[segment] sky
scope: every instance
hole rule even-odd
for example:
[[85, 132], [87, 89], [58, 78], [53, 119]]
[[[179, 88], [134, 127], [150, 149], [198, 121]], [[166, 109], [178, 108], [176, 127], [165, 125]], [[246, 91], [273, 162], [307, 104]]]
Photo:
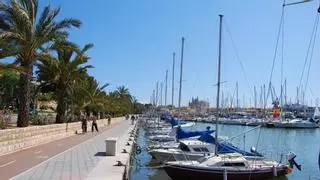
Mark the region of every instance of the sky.
[[[203, 0], [199, 1], [191, 0], [95, 0], [89, 1], [81, 0], [40, 0], [41, 8], [50, 2], [54, 7], [62, 6], [62, 10], [58, 18], [79, 18], [83, 23], [81, 29], [70, 29], [70, 40], [82, 46], [87, 43], [92, 43], [96, 46], [88, 52], [91, 59], [89, 63], [96, 67], [88, 72], [102, 84], [111, 83], [105, 90], [110, 91], [124, 84], [140, 102], [149, 102], [157, 81], [164, 82], [166, 69], [168, 73], [168, 101], [171, 105], [172, 65], [172, 53], [176, 51], [175, 88], [175, 106], [178, 102], [179, 71], [181, 52], [181, 37], [185, 37], [185, 43], [182, 94], [182, 104], [186, 105], [191, 98], [197, 96], [201, 99], [209, 100], [211, 106], [215, 106], [217, 74], [219, 14], [223, 14], [224, 18], [222, 38], [222, 54], [221, 77], [222, 84], [221, 89], [225, 98], [233, 96], [236, 82], [239, 82], [239, 95], [240, 103], [249, 106], [254, 104], [253, 87], [257, 85], [257, 91], [259, 96], [261, 85], [269, 83], [271, 69], [281, 14], [282, 0], [263, 1], [251, 0]], [[299, 84], [309, 42], [319, 4], [318, 0], [307, 3], [286, 7], [284, 13], [283, 79], [287, 78], [287, 92], [288, 100], [296, 101], [296, 88]], [[320, 96], [320, 92], [318, 68], [320, 64], [319, 40], [317, 37], [306, 94], [307, 103], [315, 103], [315, 99]], [[281, 73], [281, 59], [280, 52], [276, 59], [272, 81], [278, 96], [280, 95]], [[287, 2], [295, 2], [295, 0], [287, 0]], [[244, 67], [241, 68], [240, 61]]]

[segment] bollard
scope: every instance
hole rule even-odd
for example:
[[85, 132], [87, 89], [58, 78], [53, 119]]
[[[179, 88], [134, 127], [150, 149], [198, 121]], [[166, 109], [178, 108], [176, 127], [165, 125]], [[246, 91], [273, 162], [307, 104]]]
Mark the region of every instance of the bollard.
[[228, 170], [224, 169], [223, 176], [223, 180], [227, 180], [227, 171]]
[[106, 144], [106, 155], [109, 156], [115, 156], [116, 154], [117, 138], [108, 138], [105, 140]]
[[275, 166], [273, 166], [273, 176], [276, 177], [277, 177], [277, 170]]

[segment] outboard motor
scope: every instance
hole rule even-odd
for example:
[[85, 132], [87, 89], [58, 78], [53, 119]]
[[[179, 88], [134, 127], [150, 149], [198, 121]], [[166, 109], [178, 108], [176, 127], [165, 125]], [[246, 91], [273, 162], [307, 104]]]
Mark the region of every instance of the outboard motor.
[[296, 160], [295, 162], [296, 154], [292, 152], [289, 152], [287, 156], [288, 158], [289, 163], [291, 168], [293, 168], [293, 165], [297, 167], [296, 168], [300, 171], [301, 171], [301, 165], [297, 164]]

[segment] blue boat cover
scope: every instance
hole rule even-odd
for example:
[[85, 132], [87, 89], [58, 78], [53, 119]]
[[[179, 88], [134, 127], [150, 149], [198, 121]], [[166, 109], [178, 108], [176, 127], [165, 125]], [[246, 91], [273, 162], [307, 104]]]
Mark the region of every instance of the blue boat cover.
[[[236, 152], [242, 154], [246, 156], [260, 156], [262, 155], [256, 152], [247, 152], [238, 148], [238, 147], [233, 146], [232, 144], [221, 140], [218, 140], [218, 153], [234, 153]], [[209, 143], [215, 143], [215, 139], [211, 134], [205, 133], [198, 139], [201, 141]]]
[[211, 134], [215, 131], [214, 130], [210, 130], [210, 126], [209, 125], [205, 131], [188, 131], [184, 130], [179, 126], [177, 130], [177, 139], [190, 138], [190, 137], [201, 136], [204, 134]]
[[186, 123], [181, 120], [178, 120], [173, 117], [170, 113], [165, 113], [161, 115], [161, 119], [162, 119], [171, 124], [172, 127], [177, 126], [180, 124], [184, 124]]
[[[177, 130], [177, 139], [187, 138], [191, 137], [200, 136], [199, 140], [204, 142], [211, 143], [215, 144], [215, 138], [211, 135], [214, 131], [215, 130], [210, 130], [210, 126], [209, 128], [208, 126], [206, 131], [200, 131], [188, 132], [184, 130], [182, 130], [180, 126], [179, 126]], [[261, 156], [259, 153], [255, 152], [247, 152], [238, 148], [234, 146], [230, 143], [220, 140], [218, 142], [218, 152], [221, 153], [232, 153], [236, 152], [242, 154], [246, 156]], [[171, 127], [177, 126], [183, 122], [180, 120], [175, 119], [170, 113], [166, 113], [162, 115], [163, 119], [168, 122], [173, 126]], [[319, 155], [319, 168], [320, 166], [320, 153]]]

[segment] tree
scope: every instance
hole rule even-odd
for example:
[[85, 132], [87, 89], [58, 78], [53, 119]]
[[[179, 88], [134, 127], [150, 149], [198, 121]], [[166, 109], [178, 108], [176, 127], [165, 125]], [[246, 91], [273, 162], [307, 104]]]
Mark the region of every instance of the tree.
[[13, 71], [17, 72], [22, 73], [23, 69], [22, 71], [22, 68], [20, 68], [13, 64], [10, 64], [0, 63], [0, 78], [5, 72], [9, 71]]
[[2, 63], [0, 63], [0, 77], [3, 75], [6, 68], [6, 64]]
[[129, 91], [129, 89], [124, 87], [125, 86], [120, 86], [119, 88], [118, 86], [116, 93], [118, 100], [118, 101], [120, 105], [120, 113], [122, 114], [131, 113], [132, 111], [132, 97]]
[[[47, 5], [40, 16], [38, 16], [38, 0], [11, 0], [6, 3], [4, 1], [0, 2], [0, 39], [3, 39], [0, 43], [0, 58], [11, 56], [16, 57], [15, 63], [22, 67], [25, 72], [20, 74], [20, 80], [19, 85], [20, 89], [19, 98], [19, 110], [17, 126], [22, 127], [28, 126], [28, 120], [30, 100], [30, 85], [33, 72], [33, 66], [38, 59], [42, 59], [49, 54], [47, 48], [52, 42], [57, 40], [66, 39], [68, 35], [67, 29], [73, 27], [80, 27], [81, 23], [79, 20], [71, 19], [64, 19], [57, 22], [55, 20], [60, 11], [61, 8], [51, 9], [50, 5]], [[1, 46], [4, 41], [7, 45]]]
[[112, 91], [107, 95], [106, 99], [104, 107], [105, 107], [105, 110], [107, 113], [112, 115], [112, 117], [114, 117], [118, 115], [121, 115], [121, 111], [120, 104], [118, 96], [117, 91]]
[[101, 112], [105, 111], [104, 110], [104, 105], [106, 101], [106, 94], [104, 90], [109, 84], [105, 84], [101, 86], [97, 81], [94, 77], [88, 76], [84, 82], [82, 87], [81, 90], [85, 92], [86, 96], [84, 104], [82, 106], [83, 108], [86, 112], [87, 116], [89, 116], [91, 112], [96, 116]]
[[19, 74], [16, 72], [12, 70], [8, 69], [9, 70], [5, 70], [3, 74], [0, 78], [0, 106], [12, 106], [15, 108], [17, 101], [16, 94], [18, 94], [18, 88], [19, 78]]
[[132, 98], [132, 96], [130, 94], [129, 89], [124, 86], [119, 86], [121, 87], [118, 87], [116, 92], [118, 97], [120, 98], [118, 99], [124, 99], [131, 100]]
[[57, 56], [54, 61], [47, 60], [41, 61], [38, 65], [39, 70], [37, 72], [39, 78], [42, 83], [42, 87], [49, 86], [54, 89], [55, 94], [57, 98], [57, 110], [56, 123], [61, 123], [65, 122], [65, 117], [67, 106], [67, 102], [70, 102], [71, 93], [73, 92], [72, 86], [75, 81], [79, 80], [85, 75], [88, 68], [93, 68], [90, 65], [82, 66], [88, 62], [89, 57], [85, 55], [86, 51], [87, 51], [94, 46], [92, 44], [88, 44], [81, 50], [76, 51], [69, 48], [63, 48], [59, 45], [54, 46], [53, 50], [56, 52]]

